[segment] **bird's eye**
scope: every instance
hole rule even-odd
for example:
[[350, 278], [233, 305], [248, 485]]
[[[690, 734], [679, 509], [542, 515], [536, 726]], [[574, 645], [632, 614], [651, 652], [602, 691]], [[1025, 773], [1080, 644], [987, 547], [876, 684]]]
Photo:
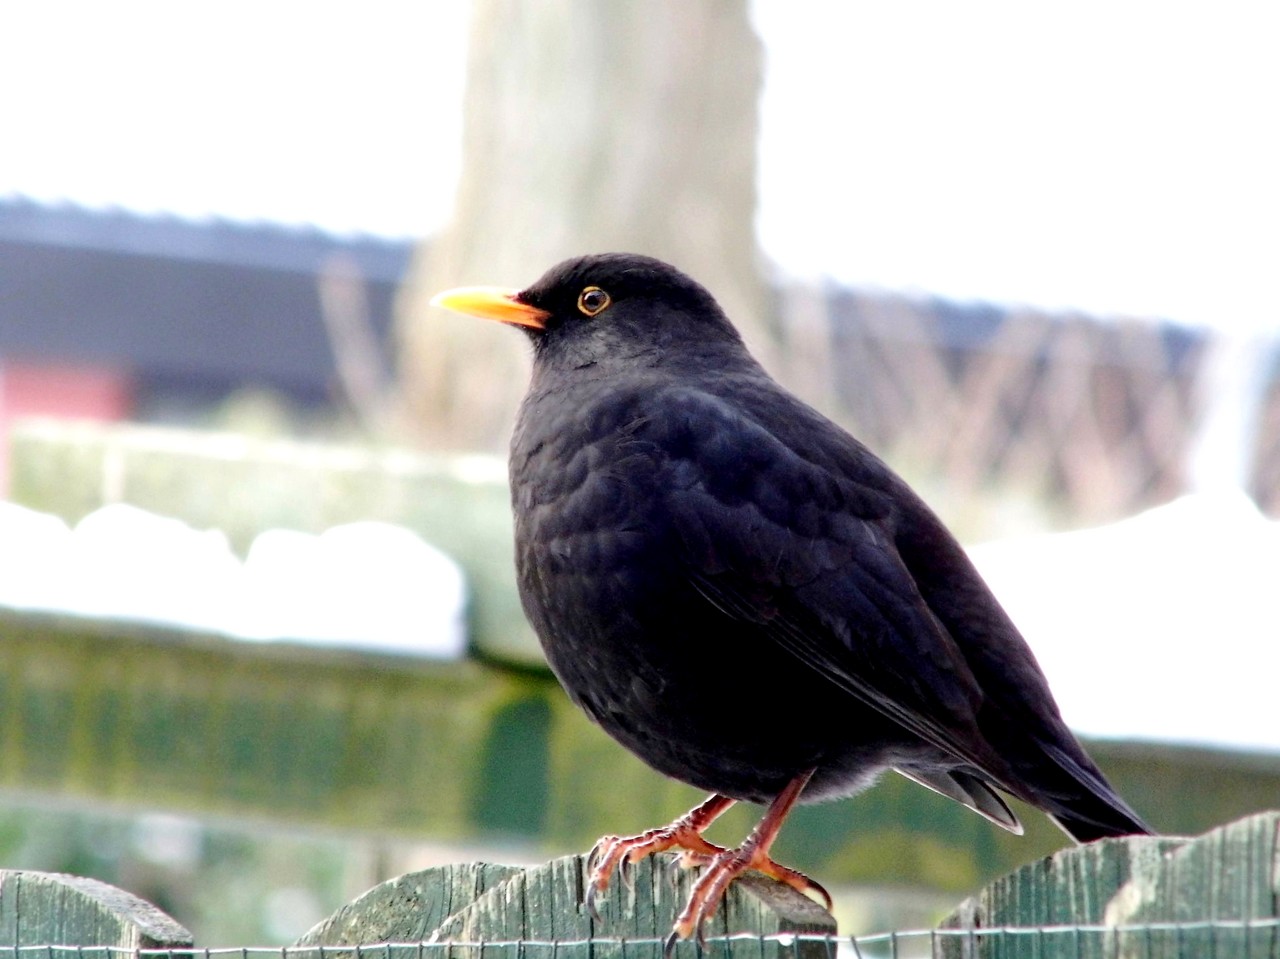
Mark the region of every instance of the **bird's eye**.
[[608, 293], [597, 287], [591, 286], [584, 289], [579, 297], [577, 305], [579, 310], [587, 316], [596, 316], [610, 305], [611, 299]]

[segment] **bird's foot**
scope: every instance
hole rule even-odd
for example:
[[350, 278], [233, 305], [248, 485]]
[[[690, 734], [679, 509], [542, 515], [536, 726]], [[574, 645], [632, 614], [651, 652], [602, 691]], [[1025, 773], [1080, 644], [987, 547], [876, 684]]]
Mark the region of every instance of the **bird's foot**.
[[588, 877], [585, 904], [592, 917], [599, 918], [595, 900], [607, 890], [615, 870], [629, 884], [630, 866], [655, 853], [675, 848], [684, 849], [686, 857], [692, 856], [708, 862], [725, 852], [724, 848], [708, 841], [700, 834], [733, 803], [731, 798], [715, 795], [667, 826], [656, 828], [631, 837], [605, 836], [597, 842], [587, 857]]
[[765, 815], [741, 845], [709, 855], [696, 849], [686, 853], [685, 860], [693, 864], [703, 861], [706, 867], [695, 883], [685, 906], [677, 918], [672, 931], [664, 946], [664, 958], [669, 959], [677, 942], [695, 936], [702, 942], [704, 923], [713, 916], [732, 881], [749, 870], [758, 871], [804, 894], [814, 893], [821, 897], [829, 911], [832, 906], [831, 896], [821, 885], [799, 872], [776, 862], [769, 856], [769, 850], [785, 818], [807, 784], [813, 771], [809, 770], [794, 778], [774, 800]]
[[671, 934], [667, 941], [665, 952], [669, 955], [678, 940], [696, 936], [701, 940], [703, 924], [713, 917], [731, 882], [747, 871], [754, 870], [788, 886], [802, 894], [815, 895], [821, 899], [828, 910], [832, 909], [832, 899], [828, 891], [819, 883], [798, 871], [778, 863], [768, 856], [766, 849], [750, 839], [735, 849], [727, 849], [713, 856], [698, 854], [686, 854], [685, 861], [707, 866], [695, 883], [688, 901], [676, 921]]

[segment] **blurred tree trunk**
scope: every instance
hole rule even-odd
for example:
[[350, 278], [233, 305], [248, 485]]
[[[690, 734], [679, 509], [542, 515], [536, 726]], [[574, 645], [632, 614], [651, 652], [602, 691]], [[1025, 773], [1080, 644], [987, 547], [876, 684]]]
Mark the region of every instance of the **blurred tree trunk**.
[[455, 284], [529, 285], [554, 263], [576, 254], [620, 250], [647, 253], [672, 262], [711, 288], [764, 362], [769, 362], [773, 340], [765, 322], [768, 307], [754, 235], [757, 112], [762, 70], [760, 45], [748, 21], [746, 0], [475, 0], [469, 57], [462, 172], [452, 226], [420, 249], [401, 297], [398, 315], [400, 402], [413, 437], [434, 447], [501, 449], [527, 381], [528, 342], [513, 330], [427, 308], [432, 293]]

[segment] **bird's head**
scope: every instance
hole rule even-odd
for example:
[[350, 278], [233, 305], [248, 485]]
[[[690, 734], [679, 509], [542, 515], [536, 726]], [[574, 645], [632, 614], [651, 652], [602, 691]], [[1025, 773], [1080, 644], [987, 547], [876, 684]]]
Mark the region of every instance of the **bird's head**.
[[671, 265], [643, 255], [613, 253], [583, 256], [559, 263], [528, 288], [519, 291], [490, 287], [464, 287], [437, 294], [431, 303], [457, 312], [519, 326], [532, 338], [538, 360], [552, 359], [558, 364], [581, 366], [614, 359], [629, 360], [645, 355], [661, 357], [699, 353], [728, 344], [741, 350], [741, 339], [709, 291]]

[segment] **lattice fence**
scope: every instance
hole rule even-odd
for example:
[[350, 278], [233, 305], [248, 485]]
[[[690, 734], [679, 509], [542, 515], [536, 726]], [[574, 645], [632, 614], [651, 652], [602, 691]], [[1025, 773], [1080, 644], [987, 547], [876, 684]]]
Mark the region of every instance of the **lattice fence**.
[[[1202, 332], [1178, 325], [1134, 320], [1110, 321], [839, 290], [793, 292], [786, 296], [787, 329], [791, 342], [791, 382], [822, 406], [843, 410], [846, 424], [871, 446], [913, 474], [941, 476], [948, 496], [960, 500], [1017, 490], [1042, 499], [1073, 525], [1108, 521], [1170, 499], [1186, 489], [1187, 461], [1195, 437], [1198, 378], [1210, 344]], [[1264, 510], [1280, 514], [1280, 376], [1274, 368], [1258, 431], [1252, 492]]]

